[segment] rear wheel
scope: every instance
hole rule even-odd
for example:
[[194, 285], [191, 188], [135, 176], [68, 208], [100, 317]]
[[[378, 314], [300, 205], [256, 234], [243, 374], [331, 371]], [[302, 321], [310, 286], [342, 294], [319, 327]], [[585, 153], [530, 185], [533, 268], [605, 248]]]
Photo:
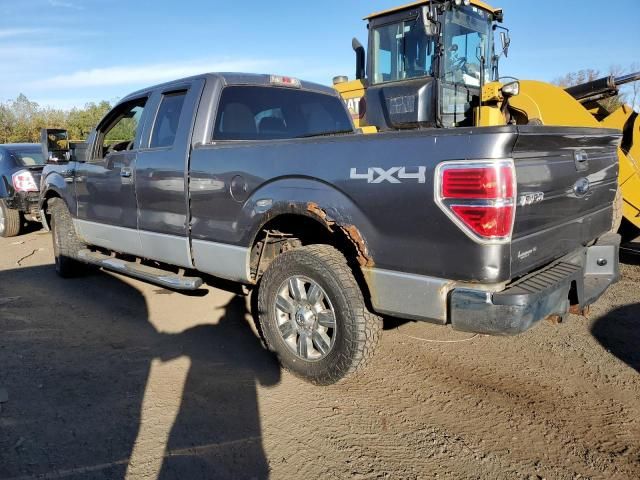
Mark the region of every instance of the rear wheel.
[[277, 354], [283, 366], [297, 375], [315, 384], [323, 385], [332, 384], [360, 370], [372, 356], [379, 338], [382, 324], [381, 319], [367, 310], [361, 291], [345, 258], [339, 251], [328, 245], [313, 245], [288, 251], [276, 257], [262, 277], [258, 294], [258, 307], [261, 329], [268, 347]]
[[17, 235], [20, 233], [22, 220], [20, 212], [17, 210], [9, 208], [4, 200], [0, 200], [0, 237], [12, 237]]
[[79, 251], [87, 247], [78, 237], [75, 231], [69, 210], [61, 199], [55, 198], [49, 201], [49, 210], [51, 214], [51, 225], [56, 271], [58, 275], [64, 278], [69, 278], [84, 273], [86, 266], [82, 263], [76, 260]]

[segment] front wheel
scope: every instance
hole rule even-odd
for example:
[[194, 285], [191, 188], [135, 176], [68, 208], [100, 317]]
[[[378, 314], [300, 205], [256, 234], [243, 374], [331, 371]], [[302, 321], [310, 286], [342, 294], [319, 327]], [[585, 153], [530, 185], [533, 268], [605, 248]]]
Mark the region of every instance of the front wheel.
[[360, 370], [372, 356], [380, 335], [382, 323], [381, 319], [368, 311], [360, 289], [344, 256], [336, 249], [327, 245], [313, 245], [292, 250], [281, 254], [270, 265], [261, 280], [258, 295], [258, 310], [261, 328], [268, 347], [277, 354], [283, 366], [295, 374], [315, 384], [326, 385], [334, 383]]
[[76, 260], [79, 251], [87, 246], [78, 238], [75, 230], [70, 212], [64, 202], [58, 198], [50, 199], [49, 206], [49, 210], [51, 214], [51, 226], [55, 263], [55, 269], [59, 276], [66, 278], [77, 276], [85, 272], [86, 265]]

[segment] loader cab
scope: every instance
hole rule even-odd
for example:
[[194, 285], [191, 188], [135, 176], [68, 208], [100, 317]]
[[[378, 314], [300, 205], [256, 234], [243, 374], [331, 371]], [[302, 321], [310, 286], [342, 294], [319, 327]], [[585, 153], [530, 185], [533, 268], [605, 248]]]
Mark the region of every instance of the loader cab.
[[480, 93], [483, 86], [497, 78], [497, 55], [494, 46], [494, 33], [497, 23], [502, 21], [502, 13], [477, 0], [435, 0], [418, 2], [391, 10], [373, 14], [367, 17], [369, 34], [366, 78], [360, 79], [365, 90], [366, 115], [365, 124], [375, 126], [378, 130], [470, 126], [476, 121], [475, 112], [480, 104]]

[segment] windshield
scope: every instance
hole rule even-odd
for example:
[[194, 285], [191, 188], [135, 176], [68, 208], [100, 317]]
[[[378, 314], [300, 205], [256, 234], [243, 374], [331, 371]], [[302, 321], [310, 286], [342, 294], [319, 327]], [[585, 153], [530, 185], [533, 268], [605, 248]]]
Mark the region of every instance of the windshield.
[[422, 22], [417, 18], [390, 24], [375, 28], [373, 32], [373, 76], [372, 80], [374, 84], [420, 77], [433, 76], [433, 37], [426, 37]]
[[16, 160], [19, 165], [28, 167], [29, 166], [33, 166], [44, 165], [45, 163], [42, 153], [41, 149], [14, 149], [9, 151], [10, 155]]
[[474, 6], [455, 8], [446, 12], [444, 18], [444, 58], [443, 79], [448, 82], [474, 87], [480, 87], [481, 67], [480, 57], [484, 55], [484, 81], [490, 81], [490, 74], [492, 55], [492, 20], [489, 13]]

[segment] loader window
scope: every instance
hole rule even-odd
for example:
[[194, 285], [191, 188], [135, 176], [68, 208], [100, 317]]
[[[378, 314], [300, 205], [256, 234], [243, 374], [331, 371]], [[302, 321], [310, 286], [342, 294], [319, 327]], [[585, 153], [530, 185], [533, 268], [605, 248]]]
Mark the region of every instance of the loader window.
[[490, 81], [490, 69], [492, 58], [491, 18], [488, 13], [476, 7], [465, 7], [451, 10], [445, 14], [444, 27], [444, 80], [451, 83], [462, 84], [473, 87], [480, 87], [481, 65], [481, 56], [484, 56], [484, 67], [485, 81]]
[[415, 19], [385, 25], [374, 29], [373, 36], [373, 84], [429, 76], [433, 76], [433, 65], [434, 39], [425, 35], [423, 26], [419, 20]]
[[341, 99], [336, 96], [299, 89], [257, 86], [229, 86], [223, 90], [220, 101], [213, 136], [213, 140], [257, 140], [288, 139], [342, 133], [351, 133], [353, 129], [349, 116]]

